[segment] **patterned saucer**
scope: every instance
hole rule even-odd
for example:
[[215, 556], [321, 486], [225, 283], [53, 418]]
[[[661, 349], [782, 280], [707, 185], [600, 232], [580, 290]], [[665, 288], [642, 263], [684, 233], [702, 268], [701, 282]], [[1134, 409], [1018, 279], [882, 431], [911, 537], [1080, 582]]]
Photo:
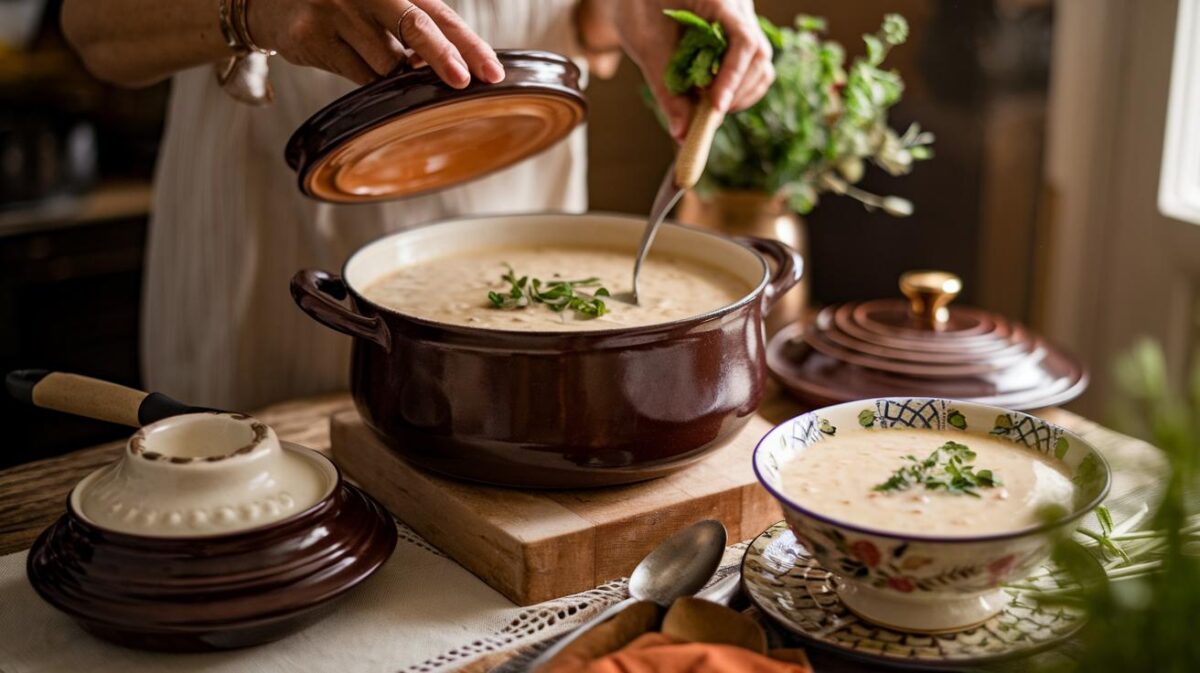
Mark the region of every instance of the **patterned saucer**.
[[[783, 520], [767, 529], [752, 542], [745, 554], [742, 567], [744, 590], [758, 609], [780, 627], [808, 641], [857, 658], [894, 665], [927, 668], [958, 667], [981, 664], [1028, 655], [1062, 642], [1084, 626], [1085, 614], [1063, 607], [1041, 608], [1023, 591], [1009, 590], [1011, 600], [1002, 612], [978, 627], [936, 635], [908, 633], [884, 628], [859, 619], [846, 608], [834, 589], [836, 578], [824, 568], [801, 546]], [[1061, 587], [1049, 562], [1026, 582], [1044, 589]]]

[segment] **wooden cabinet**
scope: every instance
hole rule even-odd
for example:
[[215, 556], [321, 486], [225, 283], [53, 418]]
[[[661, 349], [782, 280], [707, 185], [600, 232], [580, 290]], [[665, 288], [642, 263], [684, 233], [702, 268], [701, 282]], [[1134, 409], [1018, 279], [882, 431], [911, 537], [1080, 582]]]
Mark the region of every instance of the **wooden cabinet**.
[[[106, 188], [82, 201], [72, 218], [42, 218], [33, 212], [22, 218], [4, 212], [0, 229], [0, 373], [19, 368], [42, 368], [78, 372], [129, 385], [139, 385], [138, 348], [139, 312], [149, 187], [143, 184], [134, 187]], [[128, 434], [128, 429], [24, 406], [5, 395], [0, 396], [0, 422], [9, 435], [0, 457], [0, 468], [54, 455]]]

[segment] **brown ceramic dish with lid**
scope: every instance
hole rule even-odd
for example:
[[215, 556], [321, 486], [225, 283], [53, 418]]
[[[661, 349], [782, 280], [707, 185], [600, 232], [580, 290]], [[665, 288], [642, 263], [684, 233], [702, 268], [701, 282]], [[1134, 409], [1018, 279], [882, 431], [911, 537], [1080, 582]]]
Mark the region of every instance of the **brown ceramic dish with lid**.
[[781, 384], [803, 401], [817, 407], [861, 399], [898, 396], [937, 396], [1021, 410], [1030, 410], [1065, 403], [1081, 394], [1089, 382], [1086, 370], [1077, 359], [1020, 324], [992, 312], [973, 307], [949, 306], [962, 287], [959, 277], [940, 271], [916, 271], [903, 274], [899, 286], [904, 298], [852, 302], [823, 308], [811, 321], [791, 325], [772, 337], [768, 350], [768, 367]]
[[396, 546], [396, 528], [389, 515], [367, 495], [343, 481], [334, 464], [314, 451], [279, 442], [270, 428], [241, 414], [200, 413], [172, 417], [147, 426], [135, 434], [121, 460], [89, 475], [69, 495], [66, 514], [41, 534], [28, 555], [27, 573], [33, 588], [47, 601], [94, 634], [125, 646], [166, 651], [196, 651], [234, 648], [263, 643], [288, 635], [323, 615], [338, 599], [381, 568]]
[[[550, 213], [451, 220], [380, 239], [356, 251], [339, 276], [318, 270], [300, 271], [291, 281], [296, 303], [317, 321], [354, 337], [350, 387], [365, 422], [397, 451], [418, 464], [451, 476], [507, 486], [580, 487], [627, 483], [665, 474], [692, 463], [747, 421], [762, 399], [765, 371], [762, 313], [799, 278], [800, 261], [795, 252], [778, 243], [759, 240], [743, 242], [669, 225], [657, 236], [654, 249], [702, 260], [742, 279], [751, 291], [734, 303], [693, 318], [643, 327], [582, 332], [519, 332], [453, 325], [410, 316], [363, 298], [365, 287], [408, 264], [488, 246], [559, 244], [629, 250], [632, 273], [633, 253], [646, 225], [644, 218]], [[305, 194], [322, 200], [347, 203], [401, 198], [461, 184], [527, 158], [568, 135], [586, 116], [577, 68], [565, 57], [545, 52], [499, 51], [507, 78], [498, 84], [473, 83], [461, 91], [446, 86], [427, 67], [399, 73], [348, 94], [311, 117], [292, 137], [286, 155]], [[763, 255], [777, 263], [772, 274]]]
[[404, 265], [479, 249], [509, 246], [565, 245], [629, 251], [630, 264], [646, 223], [642, 218], [614, 215], [540, 214], [463, 218], [381, 238], [351, 255], [340, 276], [317, 270], [300, 271], [292, 280], [292, 293], [300, 308], [323, 324], [354, 337], [350, 385], [357, 407], [368, 425], [402, 455], [420, 465], [451, 476], [506, 486], [583, 487], [633, 482], [669, 473], [696, 461], [750, 419], [762, 400], [766, 373], [763, 316], [776, 299], [799, 281], [802, 263], [797, 253], [779, 242], [762, 239], [735, 239], [667, 223], [658, 234], [653, 251], [685, 257], [741, 279], [748, 291], [735, 302], [700, 315], [656, 324], [579, 332], [515, 331], [454, 325], [407, 315], [364, 298], [363, 289]]

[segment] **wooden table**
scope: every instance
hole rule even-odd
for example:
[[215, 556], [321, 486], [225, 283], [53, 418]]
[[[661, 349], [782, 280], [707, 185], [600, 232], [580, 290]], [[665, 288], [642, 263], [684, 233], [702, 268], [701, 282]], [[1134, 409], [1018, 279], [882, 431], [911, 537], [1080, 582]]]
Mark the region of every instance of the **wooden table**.
[[[80, 450], [65, 456], [31, 463], [0, 472], [0, 554], [8, 554], [28, 548], [42, 530], [63, 513], [68, 492], [87, 473], [115, 459], [123, 448], [121, 441]], [[1140, 495], [1155, 489], [1163, 464], [1160, 454], [1144, 442], [1122, 435], [1062, 409], [1045, 409], [1037, 414], [1077, 433], [1099, 448], [1112, 465], [1115, 476], [1110, 503], [1118, 520], [1127, 515], [1120, 511], [1146, 499]], [[329, 450], [329, 419], [332, 414], [354, 408], [348, 394], [337, 394], [271, 406], [255, 414], [275, 429], [281, 439], [324, 451]], [[763, 406], [761, 413], [773, 422], [781, 422], [800, 412], [798, 405], [774, 393]], [[822, 671], [858, 671], [867, 669], [830, 654], [814, 652], [814, 661]], [[21, 450], [10, 446], [6, 450]]]

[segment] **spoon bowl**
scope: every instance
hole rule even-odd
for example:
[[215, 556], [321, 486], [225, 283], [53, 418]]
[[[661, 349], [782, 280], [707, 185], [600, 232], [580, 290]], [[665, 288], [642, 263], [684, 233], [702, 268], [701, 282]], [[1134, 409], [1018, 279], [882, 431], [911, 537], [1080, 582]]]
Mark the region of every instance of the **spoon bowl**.
[[632, 599], [652, 601], [664, 607], [670, 606], [677, 598], [694, 595], [707, 583], [718, 567], [726, 544], [726, 531], [723, 525], [715, 520], [705, 520], [685, 528], [661, 543], [641, 561], [630, 576], [629, 592]]

